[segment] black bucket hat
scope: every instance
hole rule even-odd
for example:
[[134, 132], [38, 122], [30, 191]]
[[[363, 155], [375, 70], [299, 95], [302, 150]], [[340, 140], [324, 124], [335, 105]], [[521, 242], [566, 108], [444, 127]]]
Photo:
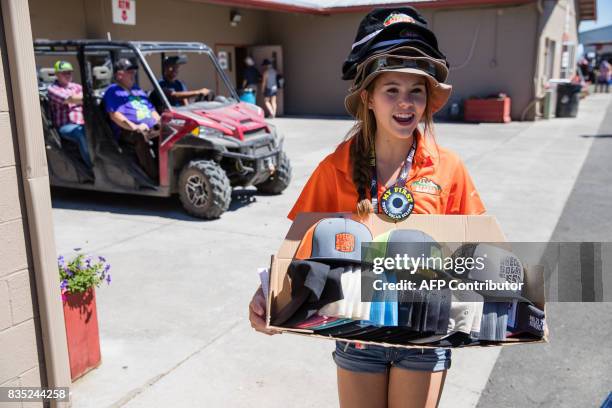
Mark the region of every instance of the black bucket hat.
[[417, 10], [411, 7], [400, 7], [398, 8], [379, 8], [375, 9], [363, 18], [360, 24], [349, 54], [342, 67], [342, 79], [347, 80], [354, 79], [359, 64], [372, 54], [387, 52], [396, 48], [408, 46], [419, 49], [432, 58], [446, 60], [445, 55], [439, 50], [437, 40], [433, 32], [428, 29], [426, 19], [419, 14]]

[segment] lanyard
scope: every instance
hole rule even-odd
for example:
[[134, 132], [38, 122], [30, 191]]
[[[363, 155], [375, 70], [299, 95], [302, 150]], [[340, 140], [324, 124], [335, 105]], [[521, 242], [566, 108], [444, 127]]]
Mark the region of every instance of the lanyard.
[[[375, 150], [372, 149], [370, 157], [370, 166], [372, 171], [371, 190], [371, 199], [375, 214], [378, 213], [378, 201], [377, 174]], [[393, 186], [404, 185], [410, 171], [416, 150], [416, 137], [403, 165], [399, 175]]]

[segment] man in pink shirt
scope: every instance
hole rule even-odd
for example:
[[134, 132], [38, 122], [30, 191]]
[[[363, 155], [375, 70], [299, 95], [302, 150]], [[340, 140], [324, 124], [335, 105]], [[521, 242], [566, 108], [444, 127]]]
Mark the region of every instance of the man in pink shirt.
[[72, 77], [73, 69], [72, 64], [66, 61], [57, 61], [54, 65], [56, 80], [48, 89], [48, 94], [52, 115], [52, 122], [59, 132], [61, 137], [77, 143], [79, 150], [84, 161], [88, 167], [92, 167], [91, 161], [88, 150], [87, 140], [85, 135], [83, 109], [83, 99], [82, 88], [79, 84], [72, 82]]

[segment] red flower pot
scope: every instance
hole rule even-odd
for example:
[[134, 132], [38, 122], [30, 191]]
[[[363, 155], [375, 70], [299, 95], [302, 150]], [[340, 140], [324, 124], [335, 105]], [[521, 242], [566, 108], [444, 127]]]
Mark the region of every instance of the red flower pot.
[[480, 122], [503, 123], [507, 123], [511, 121], [510, 113], [511, 109], [511, 100], [508, 96], [501, 98], [473, 99], [467, 99], [464, 104], [464, 119], [468, 122]]
[[63, 305], [65, 323], [72, 381], [79, 378], [92, 369], [100, 365], [101, 359], [99, 336], [99, 332], [94, 288], [91, 288], [85, 292], [76, 294], [66, 293]]

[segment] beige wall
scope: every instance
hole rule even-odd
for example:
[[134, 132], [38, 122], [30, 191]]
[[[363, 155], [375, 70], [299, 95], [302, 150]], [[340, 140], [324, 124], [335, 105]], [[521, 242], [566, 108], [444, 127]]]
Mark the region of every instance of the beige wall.
[[[229, 27], [229, 7], [184, 0], [149, 0], [137, 2], [136, 27], [111, 24], [111, 0], [31, 0], [31, 14], [35, 36], [48, 38], [105, 37], [108, 30], [114, 39], [202, 41], [213, 47], [217, 44], [255, 45], [278, 44], [283, 47], [286, 83], [285, 96], [285, 111], [290, 114], [315, 115], [346, 115], [343, 105], [344, 96], [350, 84], [340, 79], [342, 63], [348, 52], [363, 12], [319, 16], [240, 9], [243, 18], [238, 27]], [[424, 9], [423, 13], [438, 36], [441, 50], [446, 53], [451, 65], [449, 81], [454, 87], [450, 102], [441, 113], [446, 114], [451, 104], [472, 96], [483, 96], [503, 92], [512, 97], [512, 116], [516, 121], [536, 95], [541, 95], [545, 37], [556, 40], [555, 72], [559, 72], [562, 38], [565, 25], [565, 8], [572, 9], [569, 27], [570, 41], [575, 41], [576, 29], [573, 0], [543, 0], [544, 13], [539, 17], [536, 3], [517, 6], [441, 9]], [[60, 10], [66, 10], [73, 24], [58, 26], [57, 21], [49, 16], [56, 16]], [[538, 45], [538, 30], [543, 32]]]
[[[563, 35], [566, 30], [568, 36], [567, 41], [577, 47], [578, 43], [578, 36], [574, 0], [548, 0], [543, 2], [544, 5], [541, 20], [541, 30], [539, 58], [537, 70], [537, 76], [538, 94], [541, 94], [548, 79], [545, 74], [545, 44], [548, 37], [556, 42], [554, 63], [553, 68], [553, 78], [559, 78], [561, 74], [562, 41]], [[574, 69], [574, 61], [572, 60], [570, 64]]]
[[17, 139], [11, 116], [11, 111], [7, 94], [8, 74], [4, 68], [6, 64], [6, 53], [4, 37], [0, 28], [0, 45], [2, 57], [0, 61], [0, 147], [0, 214], [0, 236], [2, 240], [0, 247], [0, 351], [0, 386], [41, 386], [41, 374], [44, 370], [42, 343], [39, 336], [40, 321], [36, 311], [34, 280], [29, 261], [29, 251], [26, 215], [21, 178], [21, 171], [17, 151]]
[[433, 12], [431, 18], [433, 30], [437, 34], [442, 51], [446, 54], [450, 64], [449, 82], [453, 85], [453, 93], [447, 108], [454, 102], [459, 102], [474, 95], [480, 97], [503, 92], [512, 98], [511, 116], [515, 120], [519, 119], [522, 111], [533, 98], [533, 79], [536, 39], [536, 13], [534, 5], [515, 7], [485, 8], [457, 10], [440, 10]]
[[67, 39], [86, 38], [87, 34], [86, 23], [84, 16], [84, 0], [63, 0], [59, 1], [45, 0], [29, 0], [30, 17], [32, 29], [32, 37], [35, 39]]
[[[446, 54], [451, 65], [450, 82], [454, 87], [451, 101], [459, 101], [470, 96], [484, 96], [492, 93], [505, 92], [511, 96], [513, 104], [512, 115], [516, 118], [531, 99], [533, 94], [533, 62], [535, 53], [536, 20], [535, 5], [515, 7], [423, 10], [423, 14], [438, 37], [441, 50]], [[269, 12], [270, 42], [283, 45], [285, 54], [286, 98], [286, 109], [291, 114], [345, 114], [342, 100], [350, 84], [340, 80], [342, 63], [348, 53], [358, 25], [364, 13], [353, 13], [328, 16], [314, 16]], [[470, 58], [470, 52], [474, 40], [474, 51]]]
[[245, 45], [264, 43], [267, 35], [267, 25], [262, 21], [266, 13], [262, 11], [241, 9], [242, 21], [237, 27], [231, 27], [229, 23], [230, 7], [205, 4], [182, 0], [141, 0], [136, 3], [136, 26], [112, 24], [111, 0], [30, 0], [30, 14], [34, 38], [64, 39], [87, 38], [106, 38], [109, 31], [114, 40], [196, 41], [205, 43], [212, 47], [218, 43]]

